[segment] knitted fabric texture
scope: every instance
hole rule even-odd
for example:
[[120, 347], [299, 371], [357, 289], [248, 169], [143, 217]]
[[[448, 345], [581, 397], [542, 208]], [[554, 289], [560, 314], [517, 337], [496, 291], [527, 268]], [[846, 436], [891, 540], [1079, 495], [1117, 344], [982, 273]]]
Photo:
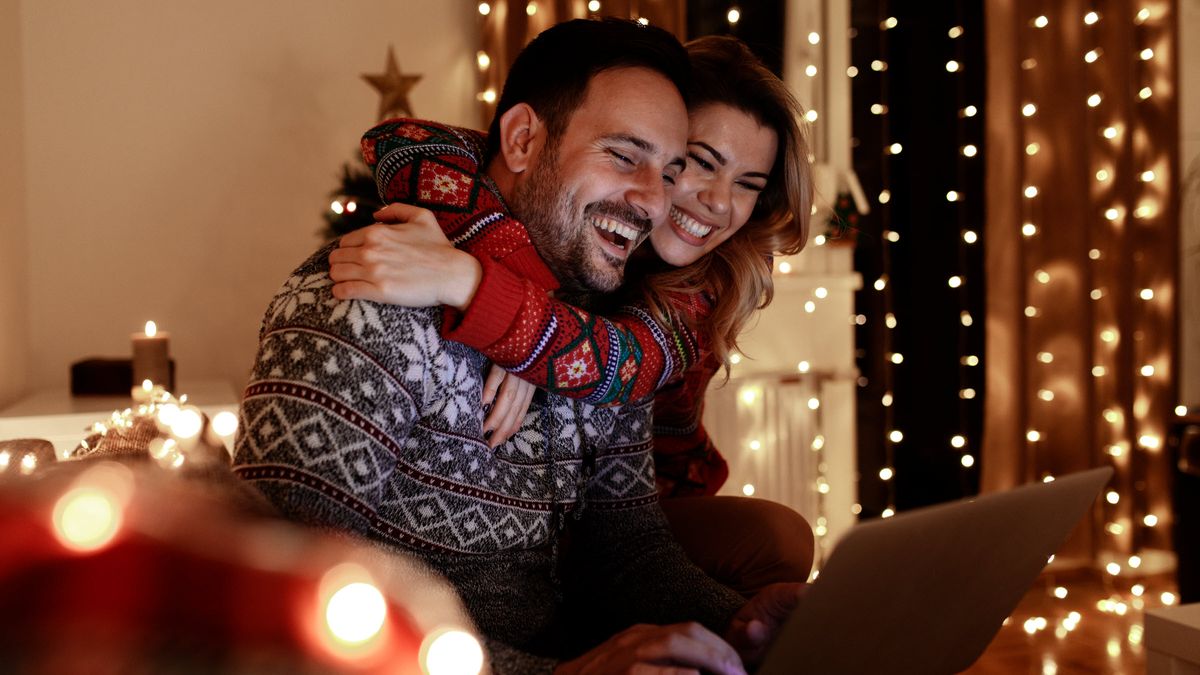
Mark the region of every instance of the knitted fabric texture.
[[477, 350], [440, 338], [441, 311], [334, 299], [328, 274], [329, 245], [294, 271], [267, 310], [251, 380], [245, 391], [235, 453], [235, 472], [258, 487], [283, 514], [300, 521], [353, 532], [391, 548], [421, 557], [453, 582], [486, 638], [493, 669], [499, 673], [548, 672], [562, 655], [545, 642], [560, 606], [553, 571], [559, 525], [571, 523], [572, 548], [582, 552], [580, 574], [589, 581], [585, 597], [568, 597], [610, 626], [697, 620], [721, 632], [742, 599], [699, 572], [672, 540], [657, 502], [650, 450], [649, 405], [601, 408], [553, 395], [533, 406], [517, 434], [493, 452], [482, 437], [482, 385], [488, 362]]
[[[663, 432], [662, 442], [655, 441], [658, 484], [663, 497], [717, 493], [728, 474], [727, 465], [699, 422], [705, 390], [716, 368], [698, 332], [689, 328], [707, 315], [710, 305], [698, 297], [672, 297], [672, 302], [685, 319], [663, 327], [645, 307], [625, 306], [608, 319], [551, 298], [539, 274], [531, 274], [529, 262], [521, 253], [532, 249], [524, 225], [510, 216], [482, 170], [484, 140], [481, 133], [421, 120], [399, 119], [386, 122], [368, 131], [362, 139], [363, 157], [374, 172], [383, 201], [410, 203], [431, 210], [449, 239], [481, 260], [485, 273], [470, 307], [461, 316], [449, 310], [442, 336], [475, 347], [501, 367], [542, 388], [596, 405], [621, 405], [655, 395], [655, 429]], [[677, 378], [666, 394], [663, 387]]]

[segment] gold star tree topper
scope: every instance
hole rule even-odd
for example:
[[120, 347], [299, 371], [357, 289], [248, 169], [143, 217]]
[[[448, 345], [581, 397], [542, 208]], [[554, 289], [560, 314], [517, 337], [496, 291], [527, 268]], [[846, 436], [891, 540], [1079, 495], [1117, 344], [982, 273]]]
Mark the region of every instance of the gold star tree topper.
[[382, 120], [392, 117], [410, 117], [414, 116], [408, 97], [409, 92], [422, 77], [421, 75], [401, 73], [394, 54], [393, 48], [389, 45], [387, 61], [384, 74], [362, 74], [363, 78], [375, 88], [380, 94], [380, 101], [378, 119]]

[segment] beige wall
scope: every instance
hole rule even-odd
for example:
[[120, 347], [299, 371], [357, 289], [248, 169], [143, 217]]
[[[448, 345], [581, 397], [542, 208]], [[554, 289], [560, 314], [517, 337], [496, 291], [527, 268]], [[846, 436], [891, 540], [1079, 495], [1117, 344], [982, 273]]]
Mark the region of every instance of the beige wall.
[[[252, 359], [262, 310], [285, 275], [317, 246], [322, 214], [342, 163], [353, 155], [361, 132], [373, 124], [379, 97], [358, 75], [382, 70], [388, 44], [394, 43], [401, 70], [425, 75], [410, 95], [416, 114], [477, 127], [474, 54], [478, 46], [478, 19], [472, 2], [436, 0], [189, 1], [119, 0], [94, 4], [80, 0], [0, 0], [0, 94], [20, 88], [23, 110], [0, 104], [0, 127], [22, 129], [25, 161], [13, 159], [5, 136], [0, 218], [10, 218], [14, 201], [28, 205], [24, 222], [4, 220], [0, 307], [0, 364], [5, 373], [28, 360], [31, 388], [66, 384], [69, 362], [92, 355], [125, 355], [130, 334], [151, 318], [170, 334], [181, 378], [224, 378], [239, 390]], [[27, 239], [27, 270], [8, 247], [9, 239]], [[9, 200], [9, 171], [25, 182]], [[20, 48], [10, 47], [9, 32], [20, 30]], [[28, 324], [25, 336], [7, 327], [14, 323]], [[28, 297], [28, 322], [22, 320], [23, 297]]]
[[0, 407], [13, 400], [25, 388], [28, 372], [27, 366], [29, 329], [28, 303], [26, 295], [27, 265], [27, 240], [25, 206], [25, 178], [22, 110], [21, 43], [18, 0], [0, 0], [0, 149], [0, 224]]

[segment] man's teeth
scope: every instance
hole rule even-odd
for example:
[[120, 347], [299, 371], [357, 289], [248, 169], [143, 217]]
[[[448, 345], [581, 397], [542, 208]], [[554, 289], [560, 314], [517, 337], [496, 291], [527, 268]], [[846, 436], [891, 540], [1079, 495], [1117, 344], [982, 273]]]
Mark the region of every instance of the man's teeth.
[[674, 220], [682, 229], [690, 234], [699, 238], [705, 237], [713, 230], [712, 226], [701, 224], [677, 208], [672, 207], [671, 211], [671, 215]]
[[590, 219], [593, 226], [604, 231], [615, 233], [627, 240], [633, 241], [637, 239], [639, 233], [637, 229], [623, 223], [606, 218], [598, 217], [594, 217]]

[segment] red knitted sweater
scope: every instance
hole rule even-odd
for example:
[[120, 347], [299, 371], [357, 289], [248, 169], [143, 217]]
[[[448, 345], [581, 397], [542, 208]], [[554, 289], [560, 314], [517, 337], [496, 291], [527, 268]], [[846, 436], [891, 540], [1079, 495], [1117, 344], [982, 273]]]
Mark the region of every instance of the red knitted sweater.
[[728, 476], [728, 467], [701, 424], [705, 390], [719, 365], [705, 344], [702, 331], [693, 330], [706, 316], [710, 306], [701, 295], [672, 299], [683, 320], [664, 327], [644, 307], [630, 305], [605, 318], [554, 299], [549, 293], [558, 283], [536, 253], [524, 225], [515, 218], [482, 168], [485, 144], [481, 133], [420, 120], [398, 119], [385, 122], [368, 131], [362, 139], [363, 157], [374, 173], [384, 203], [404, 202], [431, 210], [453, 244], [480, 259], [484, 274], [472, 303], [462, 314], [448, 308], [442, 336], [474, 347], [503, 368], [542, 388], [598, 405], [618, 405], [654, 394], [655, 474], [662, 496], [714, 495]]

